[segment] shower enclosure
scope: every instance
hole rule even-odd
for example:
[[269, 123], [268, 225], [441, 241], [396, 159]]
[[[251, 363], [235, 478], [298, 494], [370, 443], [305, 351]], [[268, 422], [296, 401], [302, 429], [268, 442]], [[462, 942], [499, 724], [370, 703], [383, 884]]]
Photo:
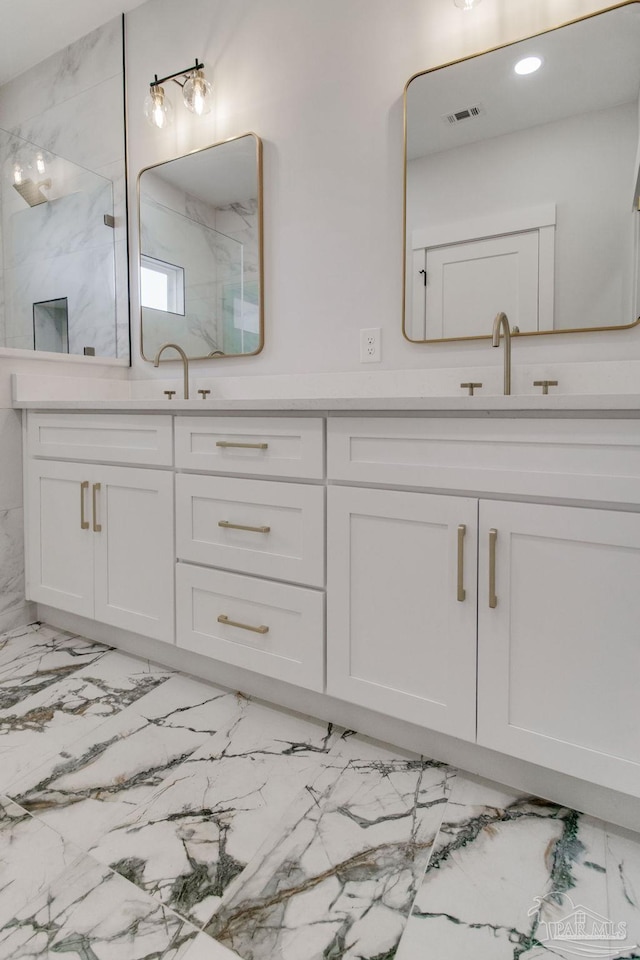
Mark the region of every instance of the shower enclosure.
[[0, 346], [32, 350], [115, 357], [117, 352], [116, 333], [116, 301], [113, 182], [0, 128]]

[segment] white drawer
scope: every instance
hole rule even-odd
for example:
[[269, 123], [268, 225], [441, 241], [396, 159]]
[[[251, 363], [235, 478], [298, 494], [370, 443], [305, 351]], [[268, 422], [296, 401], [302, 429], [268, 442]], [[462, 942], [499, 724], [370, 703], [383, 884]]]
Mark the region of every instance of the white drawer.
[[194, 566], [178, 563], [176, 580], [177, 596], [177, 646], [200, 654], [310, 689], [322, 691], [324, 683], [324, 594], [312, 590]]
[[126, 414], [108, 415], [77, 413], [64, 414], [28, 413], [27, 442], [29, 456], [94, 462], [146, 465], [171, 466], [173, 462], [172, 439], [172, 417], [162, 415], [142, 415]]
[[176, 478], [176, 527], [177, 555], [179, 559], [316, 586], [324, 586], [324, 487], [256, 480], [233, 479], [225, 477], [179, 474]]
[[509, 418], [490, 420], [455, 418], [337, 418], [328, 423], [328, 479], [475, 493], [486, 493], [640, 504], [640, 423], [632, 420], [529, 419]]
[[260, 476], [323, 479], [324, 473], [323, 420], [318, 418], [179, 417], [176, 422], [176, 466], [180, 468], [223, 473], [248, 474]]

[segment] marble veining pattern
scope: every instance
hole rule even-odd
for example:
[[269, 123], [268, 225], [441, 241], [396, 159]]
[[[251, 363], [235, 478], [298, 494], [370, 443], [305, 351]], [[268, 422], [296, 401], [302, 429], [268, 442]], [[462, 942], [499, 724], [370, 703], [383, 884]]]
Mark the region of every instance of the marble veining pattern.
[[453, 772], [445, 765], [372, 744], [361, 738], [346, 735], [327, 769], [303, 792], [283, 823], [238, 881], [206, 929], [215, 938], [248, 960], [263, 958], [303, 956], [309, 960], [339, 957], [348, 960], [392, 956], [397, 946], [443, 816]]
[[[640, 958], [640, 838], [571, 810], [456, 771], [450, 767], [204, 683], [57, 630], [34, 624], [0, 638], [0, 960], [68, 955], [73, 960], [428, 960], [522, 960], [584, 956]], [[591, 940], [579, 939], [585, 924], [597, 932]], [[578, 916], [583, 928], [570, 927]]]
[[119, 826], [105, 835], [91, 853], [185, 916], [200, 924], [207, 922], [229, 885], [242, 872], [266, 837], [270, 835], [297, 795], [312, 781], [328, 755], [337, 735], [329, 726], [244, 700], [231, 726], [206, 742], [170, 775], [146, 805], [137, 809]]
[[[447, 956], [448, 960], [462, 960], [472, 956], [478, 960], [537, 960], [544, 957], [605, 956], [640, 957], [639, 901], [635, 891], [640, 888], [640, 838], [625, 841], [616, 830], [577, 812], [534, 797], [525, 796], [476, 778], [457, 775], [434, 850], [395, 960], [416, 960], [419, 956]], [[576, 934], [568, 939], [555, 938], [552, 924], [564, 924], [576, 913], [584, 912], [588, 918], [591, 913], [611, 923], [627, 923], [627, 936], [618, 945], [603, 937], [589, 942]]]

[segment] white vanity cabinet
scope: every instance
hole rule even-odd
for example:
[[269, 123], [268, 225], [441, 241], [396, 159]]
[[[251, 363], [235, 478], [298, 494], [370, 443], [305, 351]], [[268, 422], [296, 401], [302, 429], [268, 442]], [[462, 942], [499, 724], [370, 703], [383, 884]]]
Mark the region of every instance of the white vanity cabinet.
[[[479, 747], [640, 798], [640, 746], [636, 708], [640, 658], [640, 423], [637, 419], [419, 416], [253, 416], [28, 413], [25, 438], [27, 599], [137, 634], [175, 643], [176, 647], [277, 681], [342, 700], [359, 724], [363, 708], [458, 740], [451, 750], [476, 753]], [[446, 742], [435, 754], [449, 759]]]
[[181, 472], [176, 476], [177, 645], [185, 649], [319, 692], [324, 690], [325, 529], [324, 422], [319, 418], [187, 417], [176, 420], [176, 466]]
[[[163, 641], [174, 640], [173, 475], [167, 471], [97, 462], [97, 458], [134, 460], [162, 459], [157, 450], [163, 448], [170, 457], [171, 418], [136, 418], [92, 417], [41, 414], [30, 417], [27, 433], [27, 482], [26, 527], [27, 595], [29, 599]], [[93, 458], [86, 461], [39, 459], [43, 450], [48, 454]], [[43, 447], [43, 437], [51, 445]]]
[[471, 740], [475, 738], [477, 505], [476, 500], [401, 491], [332, 486], [328, 490], [328, 585], [327, 690], [330, 694], [429, 728]]
[[[478, 743], [508, 754], [640, 796], [640, 741], [638, 715], [638, 683], [640, 675], [640, 513], [550, 505], [480, 501], [478, 673]], [[495, 541], [495, 578], [491, 574], [491, 530]]]
[[[630, 508], [640, 497], [640, 432], [635, 422], [501, 421], [338, 419], [328, 426], [329, 499], [327, 687], [328, 693], [564, 773], [640, 797], [640, 742], [636, 712], [636, 690], [640, 669], [640, 514]], [[530, 502], [539, 490], [539, 496], [598, 498], [601, 508]], [[402, 485], [450, 489], [456, 496], [401, 489]], [[529, 502], [508, 502], [487, 497], [511, 491]], [[400, 489], [373, 489], [338, 484], [367, 482]], [[464, 525], [464, 550], [458, 549], [456, 533]], [[458, 577], [460, 556], [464, 565], [461, 581]], [[459, 583], [466, 596], [458, 600]]]

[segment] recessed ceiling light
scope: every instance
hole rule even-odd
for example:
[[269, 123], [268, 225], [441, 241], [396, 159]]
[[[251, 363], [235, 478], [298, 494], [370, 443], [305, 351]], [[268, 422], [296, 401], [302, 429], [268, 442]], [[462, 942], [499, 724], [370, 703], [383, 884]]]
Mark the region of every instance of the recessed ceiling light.
[[542, 59], [537, 56], [530, 56], [522, 59], [515, 64], [514, 69], [515, 72], [520, 75], [527, 75], [535, 72], [542, 66]]

